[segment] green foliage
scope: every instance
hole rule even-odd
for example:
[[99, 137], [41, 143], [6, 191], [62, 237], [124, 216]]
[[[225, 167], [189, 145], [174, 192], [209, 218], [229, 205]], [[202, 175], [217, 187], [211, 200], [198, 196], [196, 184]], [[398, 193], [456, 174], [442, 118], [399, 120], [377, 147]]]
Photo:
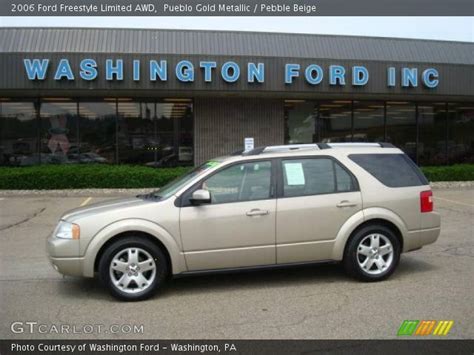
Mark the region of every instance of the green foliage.
[[[120, 165], [44, 165], [31, 167], [0, 167], [0, 189], [19, 189], [23, 190], [44, 189], [70, 189], [93, 188], [158, 188], [190, 170], [190, 167], [162, 168], [153, 168], [140, 166]], [[460, 165], [421, 167], [429, 181], [474, 181], [474, 164], [458, 164]]]
[[0, 189], [22, 189], [26, 190], [39, 189], [70, 189], [93, 188], [157, 188], [162, 186], [191, 169], [187, 167], [165, 168], [153, 168], [140, 166], [118, 165], [42, 165], [44, 166], [24, 167], [0, 167]]
[[474, 181], [474, 164], [457, 164], [459, 165], [443, 166], [438, 166], [422, 167], [423, 172], [429, 181]]

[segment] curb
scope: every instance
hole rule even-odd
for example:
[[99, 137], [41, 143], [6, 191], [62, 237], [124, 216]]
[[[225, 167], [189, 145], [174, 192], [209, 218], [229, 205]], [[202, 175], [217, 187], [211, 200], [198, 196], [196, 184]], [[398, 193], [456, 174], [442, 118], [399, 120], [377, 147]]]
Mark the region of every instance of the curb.
[[145, 194], [157, 190], [156, 188], [143, 188], [139, 189], [79, 189], [57, 190], [0, 190], [0, 197], [30, 197], [34, 196], [57, 197], [111, 197], [134, 196], [140, 194]]
[[474, 181], [440, 181], [436, 182], [431, 182], [430, 184], [433, 189], [451, 189], [449, 188], [458, 189], [470, 189], [474, 188]]
[[[158, 189], [154, 188], [140, 188], [138, 189], [80, 189], [58, 190], [0, 190], [0, 197], [29, 197], [33, 196], [62, 197], [114, 197], [131, 196], [148, 193]], [[442, 181], [429, 183], [433, 189], [474, 189], [474, 181]]]

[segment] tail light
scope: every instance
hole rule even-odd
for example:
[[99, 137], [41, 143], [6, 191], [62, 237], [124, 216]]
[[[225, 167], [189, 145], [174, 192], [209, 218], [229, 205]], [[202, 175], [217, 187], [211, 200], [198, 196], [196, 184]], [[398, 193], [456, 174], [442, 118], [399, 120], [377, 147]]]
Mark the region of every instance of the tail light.
[[421, 213], [432, 212], [433, 210], [433, 195], [431, 190], [427, 190], [429, 191], [422, 191], [420, 194], [420, 207]]

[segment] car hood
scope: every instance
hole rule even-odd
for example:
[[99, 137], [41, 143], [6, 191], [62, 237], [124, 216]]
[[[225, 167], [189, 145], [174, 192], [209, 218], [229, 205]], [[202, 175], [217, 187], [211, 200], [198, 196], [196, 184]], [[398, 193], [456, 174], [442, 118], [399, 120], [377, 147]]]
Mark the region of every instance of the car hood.
[[98, 214], [111, 212], [111, 211], [119, 209], [123, 209], [136, 207], [152, 203], [152, 201], [142, 198], [134, 197], [129, 198], [120, 198], [93, 204], [86, 206], [77, 208], [69, 211], [62, 215], [61, 219], [71, 222], [81, 218], [87, 217], [92, 215], [97, 216]]

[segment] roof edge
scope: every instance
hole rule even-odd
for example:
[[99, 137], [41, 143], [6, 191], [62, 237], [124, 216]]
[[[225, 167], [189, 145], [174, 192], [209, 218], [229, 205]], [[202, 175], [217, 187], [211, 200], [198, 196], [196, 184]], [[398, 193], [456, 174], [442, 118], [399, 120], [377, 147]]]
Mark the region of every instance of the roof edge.
[[407, 41], [416, 42], [425, 42], [452, 43], [456, 44], [469, 45], [473, 46], [474, 42], [446, 40], [442, 39], [423, 39], [399, 37], [373, 36], [349, 35], [327, 34], [303, 33], [278, 32], [260, 31], [248, 31], [226, 30], [189, 29], [139, 28], [111, 27], [85, 27], [81, 26], [75, 27], [66, 27], [60, 26], [56, 27], [32, 26], [27, 26], [23, 27], [17, 26], [0, 26], [0, 31], [3, 30], [113, 30], [136, 31], [152, 31], [175, 32], [191, 32], [214, 33], [224, 33], [245, 34], [278, 35], [290, 36], [317, 37], [344, 38], [355, 38], [364, 39], [385, 40]]

